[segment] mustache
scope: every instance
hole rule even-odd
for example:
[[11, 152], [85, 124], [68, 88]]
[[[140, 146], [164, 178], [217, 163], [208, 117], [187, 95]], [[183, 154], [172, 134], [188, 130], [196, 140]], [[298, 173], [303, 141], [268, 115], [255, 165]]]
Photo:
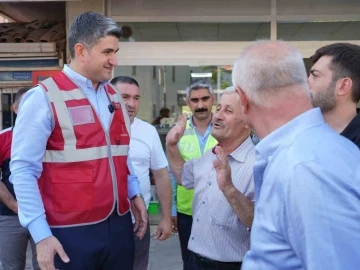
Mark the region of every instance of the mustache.
[[135, 108], [127, 105], [126, 108], [128, 110], [135, 110]]
[[195, 112], [206, 112], [209, 110], [206, 108], [198, 108], [200, 109], [195, 109]]

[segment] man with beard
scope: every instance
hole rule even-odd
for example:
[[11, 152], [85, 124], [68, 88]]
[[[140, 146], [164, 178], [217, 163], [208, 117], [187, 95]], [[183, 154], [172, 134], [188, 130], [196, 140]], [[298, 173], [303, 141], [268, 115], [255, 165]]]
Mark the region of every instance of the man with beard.
[[359, 228], [360, 210], [359, 200], [360, 196], [360, 152], [358, 147], [350, 141], [338, 134], [326, 124], [319, 108], [313, 108], [310, 97], [306, 71], [302, 56], [298, 50], [283, 41], [256, 41], [246, 47], [234, 64], [232, 75], [232, 79], [241, 100], [241, 110], [246, 122], [255, 134], [261, 139], [256, 146], [256, 160], [254, 165], [255, 207], [254, 219], [251, 230], [251, 248], [243, 260], [243, 270], [268, 270], [311, 269], [354, 270], [359, 268], [360, 260], [358, 248], [360, 240]]
[[177, 146], [180, 138], [186, 130], [186, 115], [181, 116], [178, 123], [167, 135], [166, 142], [168, 159], [173, 173], [178, 176], [178, 183], [189, 189], [194, 189], [193, 212], [193, 223], [188, 248], [191, 251], [187, 270], [239, 270], [244, 256], [250, 245], [250, 234], [248, 230], [252, 225], [254, 205], [252, 201], [254, 194], [253, 173], [252, 169], [255, 158], [255, 150], [250, 135], [250, 129], [245, 125], [239, 102], [239, 98], [234, 88], [225, 90], [221, 97], [213, 116], [211, 133], [220, 143], [211, 151], [206, 152], [201, 158], [193, 159], [186, 162], [181, 156]]
[[360, 148], [360, 115], [357, 114], [357, 104], [360, 98], [360, 46], [354, 44], [344, 43], [336, 43], [319, 48], [310, 59], [313, 63], [308, 80], [314, 107], [320, 107], [326, 122], [339, 133], [352, 141]]
[[[161, 206], [162, 217], [156, 233], [156, 239], [161, 240], [165, 240], [170, 236], [172, 231], [171, 216], [171, 205], [172, 201], [171, 190], [171, 186], [169, 178], [169, 174], [167, 169], [168, 163], [163, 150], [159, 136], [155, 128], [151, 125], [143, 121], [136, 117], [139, 111], [140, 101], [140, 91], [138, 82], [133, 78], [125, 76], [119, 76], [112, 79], [111, 82], [120, 92], [125, 104], [130, 119], [131, 129], [129, 158], [134, 168], [135, 175], [139, 178], [141, 193], [143, 194], [147, 209], [148, 208], [151, 195], [151, 188], [149, 176], [149, 169], [152, 172], [155, 180], [156, 189]], [[135, 231], [135, 247], [134, 270], [146, 270], [148, 266], [150, 242], [150, 225], [148, 224], [146, 233], [142, 239], [138, 238]]]
[[[178, 148], [182, 157], [186, 161], [200, 157], [207, 151], [216, 145], [217, 142], [210, 133], [212, 126], [212, 115], [211, 111], [214, 100], [212, 86], [206, 80], [198, 79], [190, 83], [186, 90], [186, 101], [192, 112], [192, 116], [186, 123], [186, 129], [178, 144]], [[174, 217], [174, 228], [177, 225], [179, 236], [184, 270], [187, 269], [187, 264], [190, 254], [187, 248], [191, 232], [192, 221], [192, 204], [194, 193], [193, 189], [188, 190], [182, 186], [177, 186], [176, 195], [176, 201], [177, 213], [173, 206], [172, 215], [177, 215], [177, 221]], [[173, 172], [174, 177], [177, 181], [181, 181], [181, 176], [177, 172]], [[176, 188], [176, 184], [172, 186]]]

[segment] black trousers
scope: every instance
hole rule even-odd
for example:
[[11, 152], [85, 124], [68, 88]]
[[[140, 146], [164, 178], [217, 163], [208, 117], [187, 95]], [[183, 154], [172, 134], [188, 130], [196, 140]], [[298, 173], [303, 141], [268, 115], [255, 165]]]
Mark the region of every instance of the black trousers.
[[188, 242], [190, 238], [191, 233], [192, 221], [192, 217], [193, 216], [184, 214], [177, 212], [178, 226], [178, 231], [180, 243], [182, 259], [183, 261], [183, 270], [187, 270], [187, 267], [190, 256], [190, 252], [187, 247], [188, 247]]
[[190, 251], [190, 258], [189, 258], [187, 270], [240, 270], [241, 268], [241, 262], [228, 263], [209, 260], [201, 257]]
[[63, 263], [58, 255], [55, 256], [55, 268], [62, 270], [125, 270], [132, 270], [134, 258], [134, 235], [130, 212], [123, 216], [119, 216], [113, 213], [109, 218], [102, 222], [92, 225], [64, 228], [51, 228], [53, 235], [59, 240], [70, 259], [70, 263]]

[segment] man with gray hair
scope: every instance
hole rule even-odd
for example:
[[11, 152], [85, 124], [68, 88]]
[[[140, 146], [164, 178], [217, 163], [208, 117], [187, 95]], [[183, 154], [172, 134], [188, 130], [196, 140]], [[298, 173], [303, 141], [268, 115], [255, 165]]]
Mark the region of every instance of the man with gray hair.
[[169, 163], [173, 172], [177, 177], [178, 183], [187, 189], [194, 189], [193, 212], [193, 222], [188, 247], [191, 252], [187, 267], [188, 270], [239, 270], [244, 256], [250, 245], [250, 234], [248, 230], [252, 225], [254, 205], [252, 200], [254, 195], [253, 173], [252, 169], [255, 158], [255, 150], [250, 135], [250, 131], [244, 122], [240, 107], [238, 95], [233, 89], [228, 89], [222, 95], [216, 107], [212, 121], [212, 134], [219, 144], [211, 151], [204, 153], [202, 157], [185, 161], [181, 155], [177, 146], [180, 138], [186, 130], [186, 114], [181, 116], [178, 123], [167, 135], [166, 144]]
[[[120, 94], [108, 82], [112, 76], [112, 71], [116, 63], [116, 54], [121, 31], [113, 20], [95, 12], [86, 12], [76, 17], [69, 30], [68, 37], [71, 60], [70, 65], [65, 65], [63, 71], [45, 80], [26, 94], [20, 104], [19, 112], [14, 133], [10, 166], [12, 173], [10, 180], [14, 185], [19, 207], [20, 223], [28, 228], [36, 244], [38, 260], [41, 269], [51, 270], [58, 269], [120, 269], [133, 270], [134, 246], [133, 229], [138, 230], [138, 237], [142, 238], [147, 228], [147, 213], [137, 178], [133, 177], [131, 165], [127, 160], [130, 138], [130, 121]], [[135, 217], [135, 229], [131, 220], [130, 205]]]
[[255, 194], [255, 214], [251, 234], [251, 250], [246, 254], [242, 270], [262, 269], [266, 270], [311, 269], [358, 269], [360, 258], [358, 253], [360, 209], [359, 199], [360, 195], [360, 151], [353, 143], [338, 134], [325, 123], [320, 109], [312, 107], [307, 80], [307, 76], [301, 53], [283, 41], [258, 41], [247, 47], [236, 61], [233, 70], [233, 83], [240, 97], [242, 111], [249, 126], [261, 140], [256, 147], [257, 156], [254, 168]]
[[[212, 126], [212, 114], [211, 112], [214, 101], [213, 91], [210, 83], [203, 79], [196, 79], [189, 84], [186, 90], [186, 101], [192, 113], [192, 115], [186, 123], [186, 129], [178, 145], [179, 150], [182, 157], [185, 161], [200, 157], [207, 151], [216, 145], [217, 142], [210, 133]], [[173, 193], [176, 193], [176, 204], [174, 201], [172, 212], [174, 226], [178, 228], [183, 265], [183, 270], [187, 269], [187, 264], [190, 254], [187, 248], [191, 232], [192, 218], [192, 202], [194, 194], [194, 189], [187, 190], [182, 186], [177, 186], [173, 182]], [[180, 175], [175, 172], [172, 175], [180, 182]]]

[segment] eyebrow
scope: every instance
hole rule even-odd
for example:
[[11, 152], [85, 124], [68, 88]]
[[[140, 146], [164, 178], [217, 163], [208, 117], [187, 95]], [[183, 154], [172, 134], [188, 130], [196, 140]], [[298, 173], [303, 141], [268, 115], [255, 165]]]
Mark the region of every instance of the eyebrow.
[[314, 69], [310, 69], [309, 73], [312, 74], [314, 74], [316, 72], [321, 74], [322, 73], [318, 70]]

